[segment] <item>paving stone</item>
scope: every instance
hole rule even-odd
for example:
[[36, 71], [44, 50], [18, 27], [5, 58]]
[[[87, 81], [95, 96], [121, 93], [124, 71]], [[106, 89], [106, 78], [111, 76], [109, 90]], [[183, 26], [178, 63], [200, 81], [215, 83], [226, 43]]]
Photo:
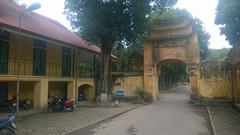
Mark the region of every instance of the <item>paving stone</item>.
[[136, 104], [129, 104], [119, 107], [88, 107], [78, 108], [73, 112], [48, 113], [44, 113], [36, 114], [26, 117], [17, 121], [17, 134], [20, 135], [64, 135], [79, 129], [90, 125], [100, 121], [111, 117], [115, 115], [126, 111], [137, 107], [142, 105]]
[[240, 114], [233, 109], [229, 107], [209, 107], [210, 115], [211, 113], [212, 120], [216, 133], [216, 135], [240, 135]]

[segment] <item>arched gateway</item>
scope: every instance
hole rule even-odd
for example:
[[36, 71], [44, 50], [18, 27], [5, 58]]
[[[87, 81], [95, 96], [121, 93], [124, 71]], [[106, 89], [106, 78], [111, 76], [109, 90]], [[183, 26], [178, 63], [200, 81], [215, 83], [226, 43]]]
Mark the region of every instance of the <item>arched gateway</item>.
[[200, 58], [198, 38], [197, 33], [193, 29], [191, 23], [187, 18], [183, 17], [175, 20], [161, 21], [157, 22], [152, 29], [144, 45], [144, 88], [147, 92], [152, 93], [153, 100], [157, 101], [159, 96], [158, 83], [158, 77], [161, 73], [160, 68], [161, 64], [165, 62], [172, 61], [181, 61], [187, 65], [187, 71], [190, 75], [190, 81], [191, 91], [193, 96], [197, 96], [199, 88], [198, 83], [200, 76]]

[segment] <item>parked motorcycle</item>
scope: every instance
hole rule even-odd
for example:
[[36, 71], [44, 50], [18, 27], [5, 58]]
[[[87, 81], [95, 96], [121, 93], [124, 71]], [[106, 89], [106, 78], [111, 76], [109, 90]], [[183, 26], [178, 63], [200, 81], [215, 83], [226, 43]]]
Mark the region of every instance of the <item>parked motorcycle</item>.
[[14, 95], [13, 98], [10, 100], [5, 100], [1, 99], [0, 104], [0, 111], [3, 112], [8, 112], [15, 113], [16, 112], [17, 102], [16, 98]]
[[63, 102], [63, 107], [65, 112], [66, 111], [73, 112], [76, 106], [74, 101], [72, 100], [67, 100]]
[[48, 112], [55, 112], [61, 110], [61, 106], [62, 108], [61, 104], [61, 100], [56, 96], [49, 98], [48, 101], [48, 110], [47, 108]]
[[20, 100], [19, 108], [22, 110], [27, 111], [31, 109], [31, 102], [29, 98], [27, 98], [25, 99], [21, 101]]
[[56, 97], [49, 98], [48, 103], [48, 112], [53, 112], [62, 111], [66, 111], [70, 112], [74, 111], [75, 107], [76, 106], [74, 101], [73, 100], [69, 100], [65, 97], [64, 96], [60, 98], [59, 98], [55, 96]]
[[17, 108], [17, 100], [16, 96], [13, 96], [11, 100], [10, 100], [8, 105], [11, 112], [11, 113], [15, 113]]
[[6, 117], [0, 118], [0, 135], [15, 135], [16, 133], [15, 134], [16, 127], [14, 119], [15, 119], [15, 115], [12, 114]]

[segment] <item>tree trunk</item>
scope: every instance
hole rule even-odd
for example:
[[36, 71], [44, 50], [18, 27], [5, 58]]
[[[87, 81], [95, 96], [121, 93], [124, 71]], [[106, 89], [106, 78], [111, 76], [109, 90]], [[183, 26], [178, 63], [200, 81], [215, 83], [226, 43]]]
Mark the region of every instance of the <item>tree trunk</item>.
[[109, 99], [108, 95], [110, 91], [111, 73], [111, 52], [112, 48], [108, 46], [112, 46], [111, 45], [105, 44], [103, 46], [102, 44], [101, 51], [101, 62], [100, 79], [100, 91], [101, 93], [100, 98], [100, 102], [103, 103], [107, 103], [108, 101], [108, 97]]

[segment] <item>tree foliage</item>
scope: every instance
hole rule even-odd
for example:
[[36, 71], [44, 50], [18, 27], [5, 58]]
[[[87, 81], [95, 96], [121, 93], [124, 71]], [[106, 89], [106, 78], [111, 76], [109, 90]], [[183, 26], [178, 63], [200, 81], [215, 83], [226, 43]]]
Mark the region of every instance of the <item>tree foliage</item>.
[[203, 26], [203, 24], [201, 20], [197, 18], [193, 18], [193, 24], [192, 22], [194, 30], [198, 33], [198, 39], [200, 51], [200, 56], [201, 60], [205, 60], [207, 58], [208, 50], [209, 40], [211, 36], [210, 35], [205, 29]]
[[119, 59], [116, 64], [115, 67], [114, 71], [123, 72], [143, 72], [143, 58], [144, 54], [143, 43], [139, 43], [128, 47], [117, 47], [113, 48], [113, 52]]
[[228, 52], [229, 54], [230, 49], [228, 48], [224, 48], [220, 49], [209, 49], [208, 54], [207, 60], [210, 61], [215, 61], [224, 60], [227, 56]]
[[151, 6], [152, 4], [152, 13], [160, 13], [160, 14], [169, 10], [173, 8], [173, 7], [177, 2], [179, 0], [152, 0], [150, 4]]
[[161, 73], [159, 77], [159, 81], [160, 89], [163, 89], [168, 88], [168, 87], [173, 85], [180, 81], [188, 81], [188, 76], [186, 72], [186, 65], [184, 63], [176, 62], [168, 62], [170, 63], [166, 63], [161, 66]]
[[218, 7], [217, 5], [217, 10], [215, 22], [216, 24], [221, 26], [220, 29], [222, 34], [226, 35], [226, 39], [228, 40], [231, 45], [237, 45], [237, 42], [239, 42], [240, 36], [240, 1], [238, 0], [219, 0]]

